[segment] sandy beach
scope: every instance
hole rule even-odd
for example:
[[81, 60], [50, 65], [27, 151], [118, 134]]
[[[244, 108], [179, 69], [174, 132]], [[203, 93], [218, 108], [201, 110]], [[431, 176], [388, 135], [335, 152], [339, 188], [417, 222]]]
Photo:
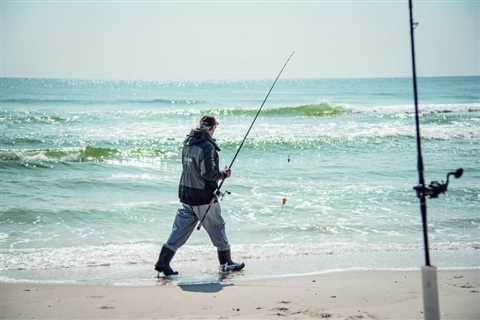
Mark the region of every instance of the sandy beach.
[[[233, 279], [209, 283], [185, 283], [160, 280], [152, 286], [135, 287], [127, 286], [53, 284], [13, 283], [0, 283], [0, 319], [70, 319], [77, 318], [100, 319], [230, 319], [279, 319], [283, 318], [300, 319], [318, 318], [323, 319], [423, 319], [422, 308], [422, 300], [419, 271], [360, 271], [358, 272], [343, 272], [247, 281], [237, 281]], [[480, 270], [450, 270], [439, 272], [439, 283], [441, 314], [443, 319], [480, 319]]]

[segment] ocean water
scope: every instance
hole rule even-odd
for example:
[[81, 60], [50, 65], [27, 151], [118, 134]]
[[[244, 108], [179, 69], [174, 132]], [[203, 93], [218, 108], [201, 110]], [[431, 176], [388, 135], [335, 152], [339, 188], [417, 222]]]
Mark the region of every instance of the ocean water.
[[[181, 146], [185, 136], [203, 114], [213, 114], [221, 121], [216, 133], [222, 167], [230, 162], [272, 81], [251, 81], [158, 82], [25, 79], [1, 78], [0, 83], [0, 281], [25, 281], [155, 284], [153, 268], [160, 247], [169, 235], [178, 204], [177, 191], [181, 168]], [[246, 261], [247, 269], [238, 278], [250, 278], [353, 269], [417, 269], [424, 263], [419, 204], [412, 187], [417, 184], [415, 133], [411, 81], [407, 78], [384, 79], [280, 80], [255, 125], [224, 186], [231, 194], [222, 199], [222, 207], [234, 259]], [[480, 267], [480, 77], [419, 78], [420, 103], [426, 180], [443, 180], [447, 172], [463, 166], [464, 177], [451, 181], [449, 193], [428, 203], [432, 263], [441, 268]], [[216, 251], [203, 230], [195, 231], [187, 244], [179, 250], [171, 265], [181, 272], [180, 279], [208, 279], [217, 276]]]

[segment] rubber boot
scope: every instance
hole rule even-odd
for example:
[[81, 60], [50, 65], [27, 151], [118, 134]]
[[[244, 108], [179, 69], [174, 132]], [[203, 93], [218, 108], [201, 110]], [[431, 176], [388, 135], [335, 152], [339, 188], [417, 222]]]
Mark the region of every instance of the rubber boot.
[[174, 271], [170, 266], [170, 262], [175, 254], [176, 253], [165, 246], [163, 246], [160, 253], [157, 263], [155, 265], [155, 270], [160, 273], [161, 273], [162, 271], [165, 276], [178, 275], [178, 272]]
[[243, 263], [237, 263], [232, 261], [231, 256], [231, 251], [229, 250], [226, 250], [222, 251], [218, 251], [218, 257], [220, 265], [220, 272], [227, 272], [238, 271], [242, 270], [245, 266], [245, 264]]

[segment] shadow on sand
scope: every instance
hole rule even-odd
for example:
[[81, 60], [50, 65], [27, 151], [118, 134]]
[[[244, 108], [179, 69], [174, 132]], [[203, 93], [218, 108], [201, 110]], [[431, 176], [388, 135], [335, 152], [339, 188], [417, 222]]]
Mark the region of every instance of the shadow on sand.
[[234, 285], [230, 283], [226, 284], [218, 282], [213, 282], [209, 283], [203, 282], [204, 283], [200, 282], [198, 283], [182, 283], [178, 284], [178, 288], [179, 287], [184, 291], [195, 292], [210, 293], [219, 292], [225, 287]]
[[176, 276], [170, 277], [158, 277], [157, 282], [160, 285], [168, 285], [172, 283], [176, 285], [184, 291], [195, 292], [209, 293], [213, 293], [221, 291], [225, 287], [231, 286], [235, 285], [231, 281], [234, 276], [232, 273], [219, 273], [217, 277], [199, 278], [180, 277]]

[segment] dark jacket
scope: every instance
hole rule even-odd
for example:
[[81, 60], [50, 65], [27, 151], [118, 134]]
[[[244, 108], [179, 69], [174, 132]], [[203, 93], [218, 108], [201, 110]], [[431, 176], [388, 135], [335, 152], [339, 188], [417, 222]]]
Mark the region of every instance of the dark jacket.
[[218, 186], [217, 181], [223, 178], [223, 173], [219, 171], [219, 159], [218, 152], [220, 149], [207, 131], [199, 129], [192, 130], [183, 143], [182, 160], [183, 169], [179, 186], [179, 197], [181, 202], [190, 205], [202, 205], [210, 203]]

